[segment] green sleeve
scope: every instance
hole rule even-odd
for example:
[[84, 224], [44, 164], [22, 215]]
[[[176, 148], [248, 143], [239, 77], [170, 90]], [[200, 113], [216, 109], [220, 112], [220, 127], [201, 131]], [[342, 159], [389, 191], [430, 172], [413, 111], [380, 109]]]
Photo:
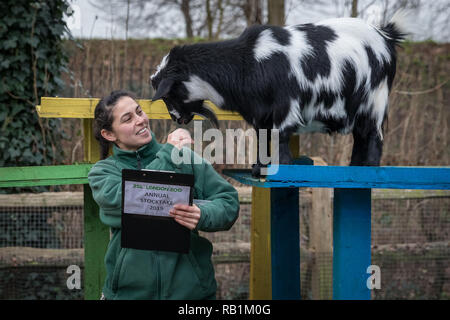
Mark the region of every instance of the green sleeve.
[[[121, 169], [112, 159], [108, 159], [97, 162], [90, 171], [88, 175], [89, 184], [92, 190], [94, 200], [96, 201], [100, 208], [100, 218], [103, 223], [113, 228], [121, 228], [122, 185], [122, 176]], [[171, 153], [173, 146], [169, 144], [166, 144], [157, 152], [156, 157], [145, 169], [158, 170], [173, 170], [174, 166], [171, 160]]]
[[[238, 193], [235, 188], [216, 172], [214, 168], [205, 160], [201, 158], [201, 164], [193, 164], [196, 188], [201, 188], [204, 200], [209, 200], [210, 202], [200, 205], [201, 215], [199, 222], [196, 229], [202, 231], [212, 232], [214, 231], [229, 230], [232, 226], [238, 217], [239, 211], [239, 202]], [[199, 156], [194, 153], [194, 158]]]

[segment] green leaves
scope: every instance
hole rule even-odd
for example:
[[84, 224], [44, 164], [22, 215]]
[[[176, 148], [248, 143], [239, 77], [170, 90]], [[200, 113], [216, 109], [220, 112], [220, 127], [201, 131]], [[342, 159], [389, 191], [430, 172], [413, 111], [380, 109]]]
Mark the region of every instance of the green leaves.
[[2, 48], [5, 49], [16, 48], [17, 44], [17, 41], [14, 39], [9, 39], [2, 42]]
[[6, 0], [1, 2], [2, 16], [0, 23], [0, 166], [21, 166], [55, 164], [62, 162], [63, 156], [60, 144], [65, 135], [58, 119], [38, 119], [34, 109], [42, 96], [54, 96], [61, 92], [64, 84], [60, 77], [61, 70], [65, 70], [68, 59], [62, 48], [62, 41], [66, 28], [62, 15], [68, 6], [67, 0], [46, 1], [42, 0], [28, 1]]

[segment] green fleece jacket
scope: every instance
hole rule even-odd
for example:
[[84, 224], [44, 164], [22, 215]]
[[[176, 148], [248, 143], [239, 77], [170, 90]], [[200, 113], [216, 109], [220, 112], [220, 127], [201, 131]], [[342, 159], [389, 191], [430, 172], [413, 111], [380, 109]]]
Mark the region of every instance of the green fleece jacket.
[[[171, 159], [171, 154], [174, 147], [170, 144], [158, 144], [152, 132], [153, 140], [136, 151], [126, 151], [114, 146], [112, 156], [95, 164], [88, 174], [88, 179], [95, 201], [99, 204], [101, 221], [111, 228], [112, 236], [105, 257], [105, 261], [107, 274], [103, 290], [106, 299], [203, 299], [214, 298], [217, 286], [211, 259], [212, 245], [209, 240], [198, 235], [198, 230], [210, 232], [230, 229], [238, 217], [239, 207], [238, 192], [216, 172], [212, 166], [188, 148], [181, 149], [191, 158], [191, 164], [174, 164]], [[170, 252], [140, 250], [121, 247], [121, 191], [122, 171], [126, 169], [138, 169], [166, 170], [195, 175], [194, 198], [211, 201], [199, 206], [202, 214], [195, 230], [191, 231], [191, 247], [188, 255]]]

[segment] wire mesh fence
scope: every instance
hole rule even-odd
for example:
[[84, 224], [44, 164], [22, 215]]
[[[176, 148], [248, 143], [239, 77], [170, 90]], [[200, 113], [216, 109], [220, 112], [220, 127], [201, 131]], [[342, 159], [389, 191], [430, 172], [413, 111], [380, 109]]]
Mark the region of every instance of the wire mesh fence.
[[53, 193], [0, 195], [0, 299], [83, 299], [83, 292], [68, 290], [66, 283], [67, 277], [66, 270], [69, 265], [75, 264], [83, 266], [83, 202], [81, 193], [71, 192]]
[[[81, 192], [61, 192], [53, 193], [10, 195], [0, 195], [0, 299], [84, 299], [83, 288], [69, 290], [66, 282], [69, 276], [66, 269], [71, 265], [79, 265], [83, 274], [84, 259], [83, 246], [83, 198]], [[381, 289], [372, 289], [372, 299], [450, 299], [450, 194], [442, 195], [415, 193], [406, 190], [387, 197], [385, 193], [373, 189], [372, 212], [372, 264], [381, 267]], [[251, 188], [238, 188], [242, 199], [239, 219], [229, 231], [201, 234], [213, 241], [214, 249], [213, 257], [218, 285], [217, 299], [248, 299], [249, 295], [251, 220]], [[301, 299], [332, 299], [332, 252], [319, 252], [313, 247], [315, 227], [311, 218], [314, 213], [311, 189], [300, 189]], [[322, 234], [321, 237], [332, 239], [331, 235]], [[322, 199], [331, 203], [333, 199]]]

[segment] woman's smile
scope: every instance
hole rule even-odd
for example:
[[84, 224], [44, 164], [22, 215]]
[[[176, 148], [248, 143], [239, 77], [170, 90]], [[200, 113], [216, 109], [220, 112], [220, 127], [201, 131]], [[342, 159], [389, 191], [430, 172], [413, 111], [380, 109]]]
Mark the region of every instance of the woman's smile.
[[148, 129], [149, 128], [145, 127], [141, 129], [135, 134], [137, 135], [141, 135], [145, 136], [149, 134], [150, 134]]

